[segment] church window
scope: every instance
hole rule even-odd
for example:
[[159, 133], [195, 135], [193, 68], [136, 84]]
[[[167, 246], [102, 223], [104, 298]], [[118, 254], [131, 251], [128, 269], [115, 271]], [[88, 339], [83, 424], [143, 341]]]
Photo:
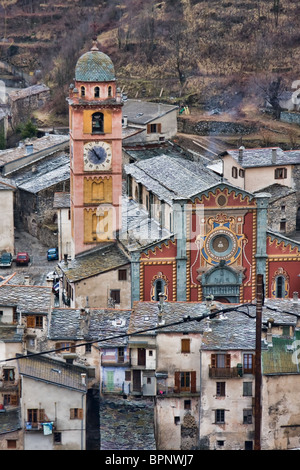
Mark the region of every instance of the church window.
[[92, 133], [103, 133], [104, 131], [104, 117], [103, 113], [99, 112], [92, 114]]
[[81, 97], [85, 97], [85, 87], [83, 86], [81, 86]]
[[94, 96], [95, 98], [99, 98], [100, 96], [100, 89], [97, 85], [94, 89]]
[[276, 298], [284, 298], [285, 279], [283, 276], [278, 276], [276, 279]]
[[160, 279], [156, 279], [154, 287], [155, 287], [155, 300], [158, 301], [159, 301], [159, 295], [160, 293], [164, 293], [164, 287], [165, 285], [164, 280]]
[[92, 185], [92, 200], [94, 201], [103, 200], [104, 198], [104, 185], [103, 181], [99, 182], [93, 182]]
[[112, 87], [110, 86], [108, 86], [108, 97], [111, 97], [112, 95]]

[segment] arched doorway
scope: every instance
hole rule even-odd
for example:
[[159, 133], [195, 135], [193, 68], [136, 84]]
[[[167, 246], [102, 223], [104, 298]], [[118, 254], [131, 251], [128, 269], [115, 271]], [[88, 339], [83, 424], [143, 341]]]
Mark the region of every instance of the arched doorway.
[[202, 274], [201, 281], [202, 286], [203, 296], [206, 297], [213, 295], [215, 300], [218, 300], [223, 303], [240, 303], [240, 287], [242, 283], [242, 274], [236, 271], [232, 268], [226, 265], [221, 261], [219, 265], [210, 269], [206, 274]]

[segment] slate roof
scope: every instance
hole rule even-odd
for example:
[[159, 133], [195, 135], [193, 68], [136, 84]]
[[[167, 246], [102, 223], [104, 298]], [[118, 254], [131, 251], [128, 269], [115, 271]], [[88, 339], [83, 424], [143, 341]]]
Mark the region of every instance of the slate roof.
[[9, 99], [14, 102], [20, 99], [24, 99], [24, 98], [46, 92], [50, 92], [50, 88], [43, 84], [38, 84], [36, 85], [32, 85], [32, 86], [17, 90], [11, 91], [9, 94]]
[[86, 387], [82, 382], [81, 374], [86, 373], [86, 367], [70, 364], [42, 355], [40, 356], [36, 356], [29, 358], [17, 358], [19, 373], [22, 375], [33, 379], [74, 390], [84, 392], [86, 391]]
[[18, 343], [22, 341], [23, 337], [24, 330], [23, 329], [19, 329], [17, 325], [6, 325], [2, 324], [4, 325], [0, 325], [0, 340], [1, 342], [10, 343]]
[[224, 155], [228, 154], [238, 162], [244, 168], [249, 168], [270, 166], [289, 165], [295, 165], [300, 164], [300, 151], [294, 150], [288, 151], [284, 151], [280, 148], [276, 148], [277, 152], [276, 162], [274, 163], [272, 160], [272, 153], [273, 148], [243, 149], [243, 157], [242, 161], [239, 161], [239, 150], [228, 150]]
[[[124, 346], [127, 342], [127, 336], [113, 339], [111, 338], [119, 335], [123, 335], [127, 333], [131, 310], [109, 309], [89, 309], [89, 316], [90, 318], [88, 332], [84, 337], [84, 341], [102, 340], [98, 345], [102, 347], [115, 346]], [[62, 308], [56, 308], [52, 311], [49, 328], [49, 339], [54, 340], [68, 340], [73, 341], [82, 340], [83, 335], [80, 324], [82, 314], [80, 309]]]
[[153, 192], [158, 198], [171, 204], [175, 199], [188, 199], [200, 192], [205, 190], [219, 182], [219, 177], [208, 170], [200, 163], [195, 162], [180, 158], [176, 158], [165, 155], [141, 161], [125, 166], [126, 173], [134, 177], [136, 181], [141, 183], [148, 190]]
[[254, 192], [257, 193], [261, 193], [261, 192], [265, 193], [269, 193], [270, 195], [269, 203], [272, 203], [281, 198], [289, 196], [292, 194], [296, 194], [296, 190], [292, 189], [289, 187], [275, 183], [258, 191]]
[[[39, 138], [36, 138], [26, 141], [26, 144], [33, 144], [33, 153], [36, 153], [45, 150], [49, 149], [49, 154], [54, 150], [57, 145], [64, 144], [69, 145], [69, 136], [49, 134], [50, 135]], [[5, 165], [6, 163], [20, 159], [26, 156], [26, 150], [25, 145], [0, 151], [0, 166]]]
[[10, 409], [8, 408], [5, 409], [5, 412], [0, 412], [0, 435], [3, 434], [10, 433], [18, 430], [22, 428], [21, 423], [21, 411], [20, 407], [15, 407]]
[[70, 282], [76, 282], [89, 277], [118, 268], [127, 264], [130, 262], [129, 258], [119, 246], [117, 243], [103, 243], [101, 246], [76, 256], [76, 257], [67, 264], [62, 260], [58, 265]]
[[48, 314], [51, 303], [51, 287], [46, 287], [22, 285], [0, 284], [0, 306], [17, 306], [17, 311], [22, 312], [22, 314], [29, 314], [33, 313], [40, 314]]
[[[163, 309], [163, 319], [166, 325], [183, 321], [178, 325], [168, 326], [161, 329], [162, 333], [189, 332], [197, 332], [203, 334], [202, 345], [202, 350], [251, 350], [255, 349], [256, 324], [255, 323], [256, 309], [255, 305], [248, 306], [244, 305], [238, 307], [239, 312], [234, 311], [224, 312], [223, 317], [209, 320], [206, 319], [199, 321], [184, 322], [184, 317], [189, 316], [193, 318], [203, 315], [207, 315], [208, 311], [205, 303], [181, 302], [164, 302]], [[274, 325], [291, 325], [296, 326], [297, 318], [297, 314], [300, 318], [300, 304], [289, 301], [266, 299], [262, 315], [262, 327], [265, 328], [270, 318], [274, 318]], [[129, 334], [149, 328], [153, 328], [152, 332], [143, 333], [146, 335], [154, 335], [159, 333], [159, 329], [155, 329], [158, 323], [158, 317], [159, 311], [158, 302], [135, 302], [128, 330]], [[229, 308], [236, 308], [238, 305], [220, 304], [216, 303], [217, 308], [221, 310]]]
[[98, 50], [91, 50], [80, 57], [77, 62], [75, 69], [75, 81], [92, 82], [96, 82], [115, 81], [115, 73], [114, 66], [111, 60], [107, 55], [102, 52]]
[[139, 100], [129, 99], [124, 101], [123, 112], [123, 116], [127, 116], [129, 122], [138, 125], [145, 125], [173, 111], [178, 109], [178, 106], [159, 103], [150, 102]]

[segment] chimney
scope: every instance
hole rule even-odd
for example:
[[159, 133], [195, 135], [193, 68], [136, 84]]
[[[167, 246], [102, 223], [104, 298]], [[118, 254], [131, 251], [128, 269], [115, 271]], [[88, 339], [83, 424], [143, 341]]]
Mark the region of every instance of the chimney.
[[33, 154], [33, 144], [26, 144], [26, 156], [29, 155]]
[[277, 160], [277, 150], [276, 148], [272, 148], [272, 163], [275, 164]]
[[246, 149], [244, 148], [246, 147], [242, 146], [239, 148], [238, 161], [239, 162], [241, 163], [243, 160], [243, 151]]

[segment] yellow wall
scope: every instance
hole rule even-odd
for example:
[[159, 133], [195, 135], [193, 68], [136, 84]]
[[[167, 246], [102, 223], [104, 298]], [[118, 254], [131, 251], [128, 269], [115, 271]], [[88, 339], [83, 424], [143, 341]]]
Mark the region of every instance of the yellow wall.
[[101, 241], [112, 240], [113, 238], [113, 207], [108, 204], [99, 205], [96, 209], [90, 210], [84, 209], [84, 243], [93, 243]]
[[108, 203], [112, 203], [112, 177], [107, 178], [95, 177], [93, 178], [84, 178], [84, 203], [87, 204], [103, 203], [104, 202]]

